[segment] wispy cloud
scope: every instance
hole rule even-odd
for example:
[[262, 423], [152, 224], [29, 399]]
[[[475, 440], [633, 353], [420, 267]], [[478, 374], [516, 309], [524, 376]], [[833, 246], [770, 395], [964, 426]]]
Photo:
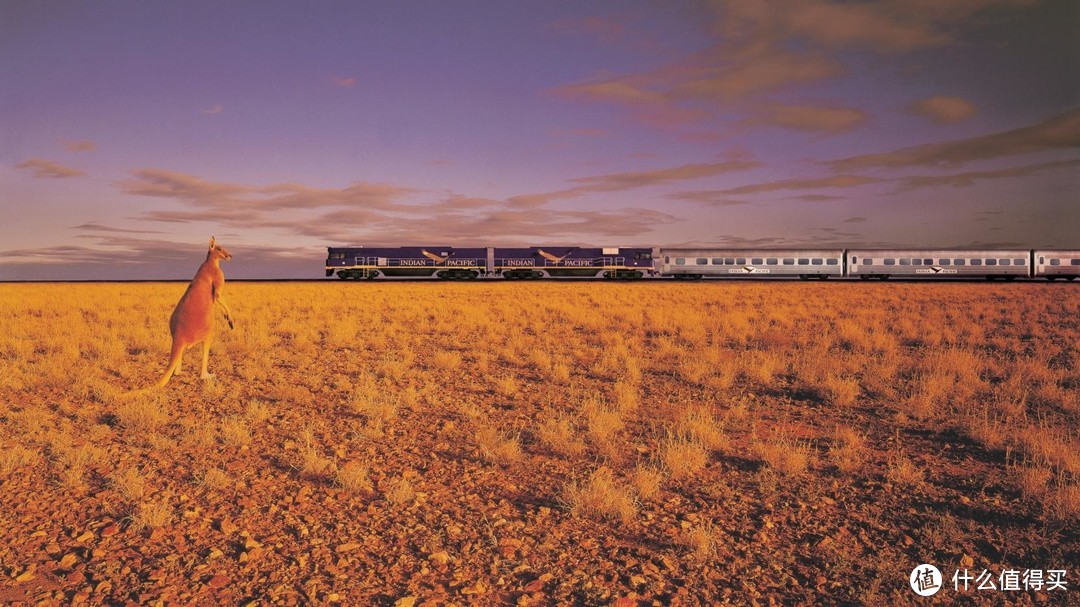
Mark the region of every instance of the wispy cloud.
[[222, 113], [224, 110], [224, 106], [220, 104], [216, 104], [202, 111], [203, 115], [216, 115]]
[[923, 166], [956, 166], [970, 162], [1040, 152], [1080, 147], [1080, 107], [1036, 124], [983, 136], [904, 148], [890, 152], [861, 155], [824, 163], [836, 171], [848, 171], [879, 167], [889, 168]]
[[[761, 110], [760, 101], [777, 104], [781, 96], [848, 74], [844, 54], [852, 50], [889, 55], [909, 53], [953, 43], [975, 15], [985, 10], [1026, 6], [1028, 0], [966, 0], [955, 2], [881, 0], [855, 3], [818, 0], [732, 0], [705, 4], [713, 38], [709, 46], [647, 71], [601, 75], [593, 79], [558, 86], [552, 91], [566, 99], [613, 105], [625, 109], [636, 121], [676, 130], [691, 125], [730, 122], [730, 115], [744, 115], [743, 126], [772, 126], [803, 131], [837, 133], [853, 130], [866, 122], [866, 114], [856, 108], [779, 105]], [[943, 116], [961, 116], [965, 109], [933, 101], [925, 110]]]
[[32, 171], [34, 178], [60, 179], [84, 176], [86, 173], [81, 170], [64, 166], [54, 161], [38, 158], [33, 158], [17, 163], [16, 168]]
[[898, 191], [903, 191], [931, 187], [966, 187], [971, 186], [980, 181], [1025, 177], [1063, 169], [1070, 169], [1080, 166], [1080, 160], [1066, 160], [998, 169], [929, 176], [925, 175], [900, 178]]
[[869, 119], [869, 115], [860, 109], [834, 106], [767, 104], [750, 117], [742, 121], [743, 126], [775, 126], [800, 131], [836, 134], [849, 132], [862, 125]]
[[328, 78], [328, 82], [335, 87], [342, 88], [353, 88], [357, 86], [359, 82], [357, 78], [344, 76], [335, 75]]
[[66, 151], [70, 152], [79, 153], [90, 152], [96, 150], [97, 146], [94, 141], [86, 140], [63, 140], [61, 143]]
[[934, 96], [911, 103], [907, 109], [908, 113], [930, 119], [936, 124], [949, 124], [963, 121], [977, 114], [978, 110], [976, 106], [963, 98], [944, 96]]

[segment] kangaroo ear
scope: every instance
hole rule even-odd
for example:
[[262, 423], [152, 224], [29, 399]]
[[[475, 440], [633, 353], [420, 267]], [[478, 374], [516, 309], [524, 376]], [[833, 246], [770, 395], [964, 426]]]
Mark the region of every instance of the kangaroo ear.
[[210, 239], [209, 244], [209, 248], [213, 248], [215, 245], [215, 237], [212, 236]]

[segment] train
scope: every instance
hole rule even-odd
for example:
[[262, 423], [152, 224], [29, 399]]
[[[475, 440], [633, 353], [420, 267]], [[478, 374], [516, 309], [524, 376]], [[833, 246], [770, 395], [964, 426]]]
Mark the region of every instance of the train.
[[530, 247], [474, 247], [426, 246], [374, 247], [327, 247], [326, 277], [361, 280], [402, 278], [456, 280], [489, 279], [521, 280], [575, 279], [631, 280], [659, 278], [690, 280], [722, 278], [791, 278], [824, 280], [829, 278], [888, 279], [892, 277], [927, 280], [956, 278], [1075, 280], [1080, 274], [1080, 250], [995, 249], [977, 250], [945, 249], [780, 249], [536, 246]]

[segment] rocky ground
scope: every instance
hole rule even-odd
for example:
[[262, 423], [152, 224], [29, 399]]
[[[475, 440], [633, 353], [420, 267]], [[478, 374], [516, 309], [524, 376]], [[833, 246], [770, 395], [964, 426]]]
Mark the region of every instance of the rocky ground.
[[[226, 288], [238, 329], [221, 333], [209, 359], [214, 381], [198, 379], [198, 350], [189, 352], [184, 373], [159, 391], [129, 397], [123, 391], [150, 383], [166, 366], [168, 314], [185, 285], [0, 285], [0, 604], [10, 605], [675, 605], [1080, 605], [1080, 398], [1080, 299], [1069, 285], [720, 283], [706, 284], [327, 284], [231, 284]], [[994, 574], [1065, 569], [1066, 589], [954, 590], [954, 571]], [[917, 597], [907, 583], [913, 567], [934, 563], [947, 578], [936, 600]]]

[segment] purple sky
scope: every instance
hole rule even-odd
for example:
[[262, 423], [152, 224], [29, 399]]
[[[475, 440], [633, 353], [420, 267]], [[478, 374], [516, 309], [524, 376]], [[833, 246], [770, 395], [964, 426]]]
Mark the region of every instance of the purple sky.
[[189, 278], [213, 235], [235, 255], [225, 268], [229, 278], [320, 277], [328, 244], [578, 244], [613, 245], [1080, 247], [1080, 7], [1074, 0], [888, 0], [853, 3], [817, 0], [457, 2], [0, 2], [0, 279]]

